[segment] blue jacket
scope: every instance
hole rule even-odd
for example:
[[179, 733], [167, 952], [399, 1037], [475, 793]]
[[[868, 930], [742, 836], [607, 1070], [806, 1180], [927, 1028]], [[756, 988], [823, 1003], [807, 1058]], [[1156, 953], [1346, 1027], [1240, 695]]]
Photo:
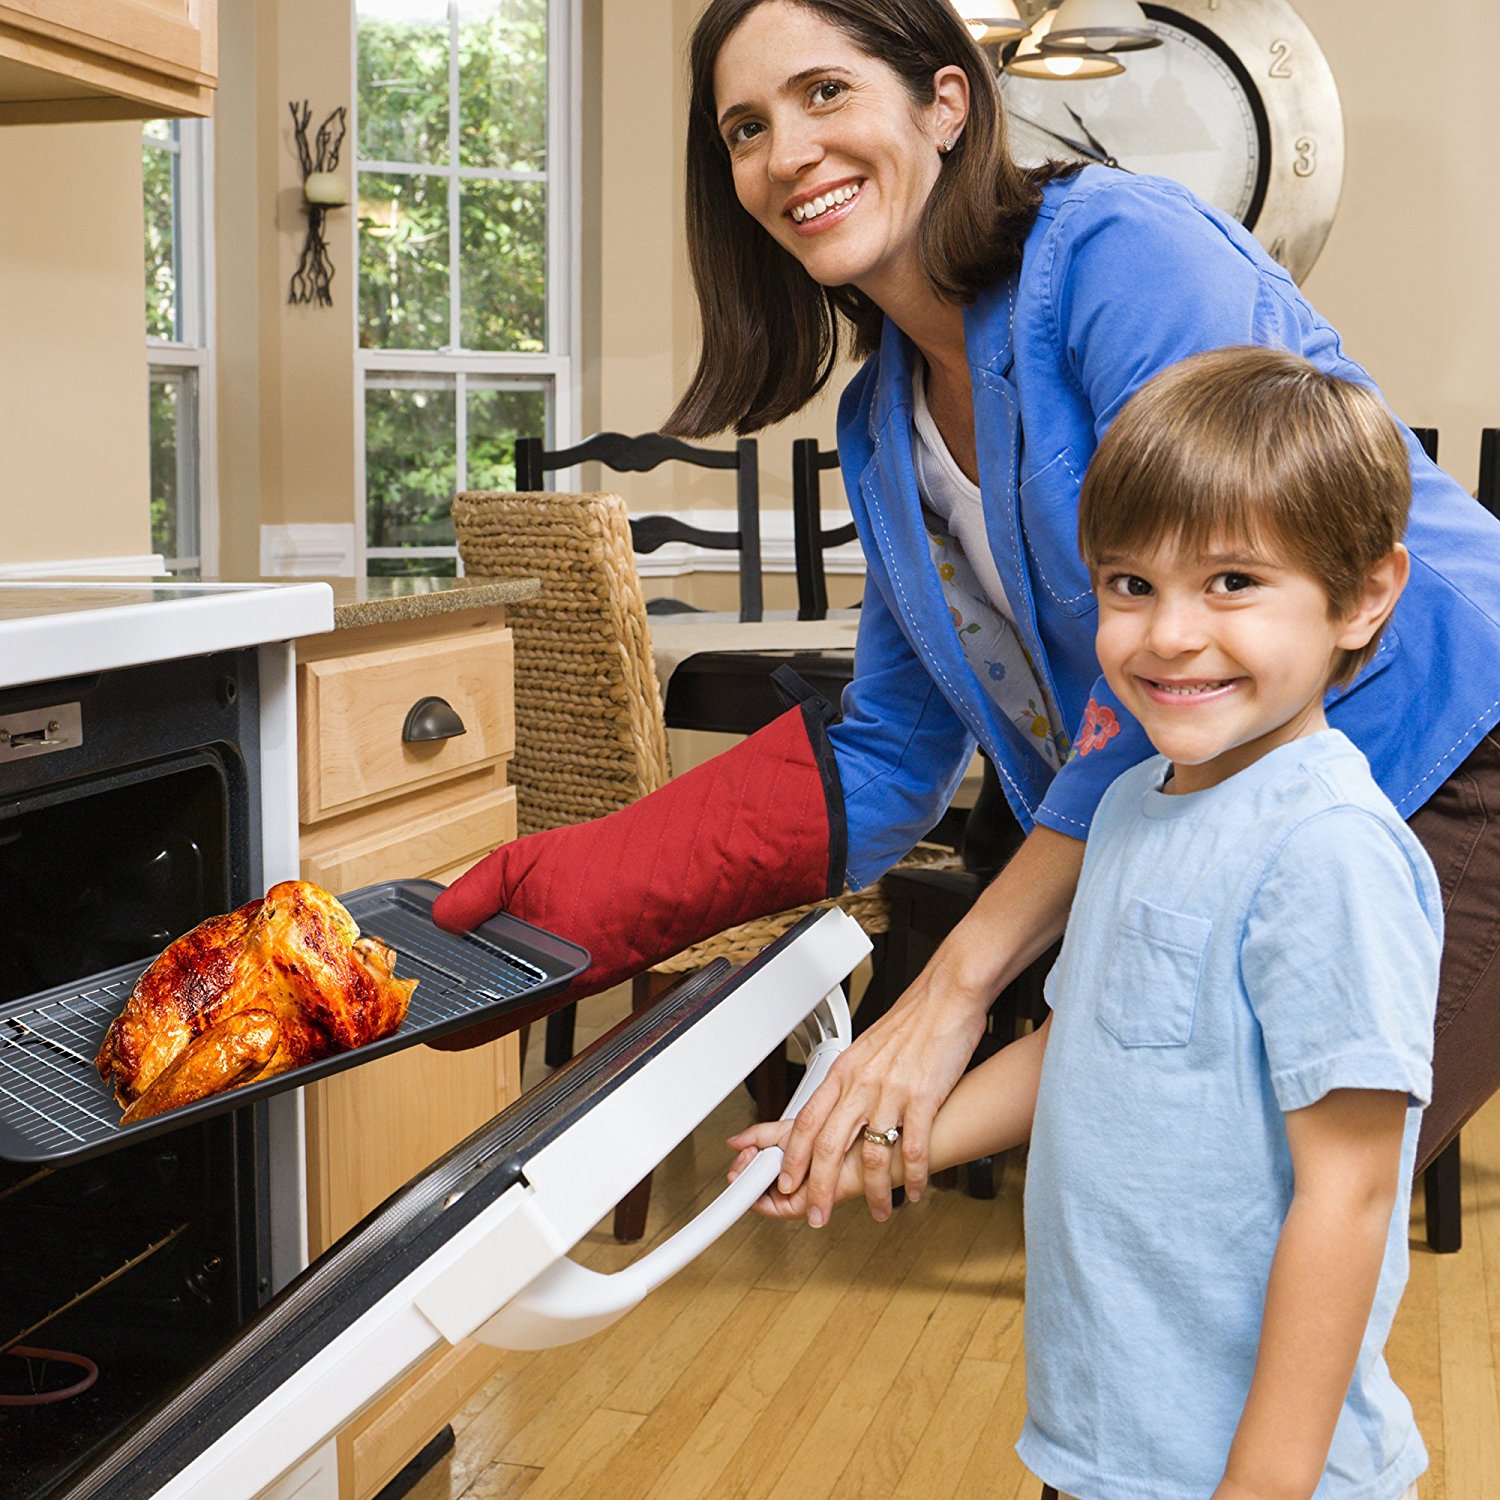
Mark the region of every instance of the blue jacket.
[[[932, 826], [950, 799], [977, 742], [993, 761], [1017, 820], [1084, 838], [1101, 793], [1119, 772], [1152, 752], [1149, 742], [1100, 677], [1094, 651], [1096, 603], [1076, 542], [1078, 488], [1099, 439], [1125, 400], [1149, 377], [1195, 351], [1251, 342], [1294, 350], [1323, 369], [1374, 387], [1369, 375], [1344, 355], [1337, 335], [1246, 230], [1171, 181], [1092, 167], [1048, 185], [1017, 275], [989, 289], [965, 314], [980, 476], [991, 545], [1024, 642], [1067, 722], [1075, 753], [1054, 775], [995, 706], [962, 652], [925, 542], [912, 456], [911, 344], [894, 325], [841, 397], [838, 437], [845, 484], [868, 569], [853, 679], [832, 737], [846, 804], [850, 885], [873, 881]], [[1365, 752], [1377, 779], [1404, 817], [1422, 804], [1500, 717], [1500, 524], [1432, 462], [1403, 427], [1412, 457], [1411, 579], [1375, 656], [1348, 690], [1330, 695], [1327, 717]]]

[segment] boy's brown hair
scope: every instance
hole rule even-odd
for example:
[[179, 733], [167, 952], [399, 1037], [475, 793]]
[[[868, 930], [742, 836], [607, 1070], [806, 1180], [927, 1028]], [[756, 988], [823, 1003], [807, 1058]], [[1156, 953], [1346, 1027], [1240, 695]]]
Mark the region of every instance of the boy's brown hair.
[[[1103, 438], [1086, 474], [1080, 495], [1079, 547], [1091, 571], [1101, 558], [1153, 549], [1164, 542], [1201, 552], [1228, 536], [1275, 547], [1323, 584], [1332, 619], [1344, 618], [1358, 604], [1367, 575], [1402, 540], [1411, 503], [1410, 459], [1402, 435], [1378, 396], [1365, 386], [1324, 373], [1300, 356], [1259, 346], [1234, 346], [1194, 355], [1158, 374], [1130, 397]], [[1364, 648], [1342, 653], [1329, 686], [1345, 686], [1376, 652], [1379, 629]]]

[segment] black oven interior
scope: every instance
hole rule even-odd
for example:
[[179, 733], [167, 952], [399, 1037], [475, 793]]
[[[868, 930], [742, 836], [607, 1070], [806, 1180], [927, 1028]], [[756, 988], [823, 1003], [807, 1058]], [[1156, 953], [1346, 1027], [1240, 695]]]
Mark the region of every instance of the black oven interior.
[[224, 765], [209, 752], [198, 753], [31, 797], [0, 814], [0, 890], [8, 893], [0, 925], [5, 964], [0, 979], [0, 1001], [16, 999], [153, 954], [181, 932], [234, 899], [229, 878], [227, 813], [229, 793]]
[[[209, 1357], [270, 1293], [265, 1109], [245, 1108], [51, 1172], [0, 1161], [0, 1494], [40, 1498], [67, 1481]], [[83, 747], [0, 764], [0, 1005], [151, 955], [191, 925], [259, 894], [258, 697], [254, 653], [237, 651], [0, 692], [0, 714], [75, 702], [82, 708]], [[0, 1105], [5, 1087], [7, 1036], [0, 1014]]]
[[[234, 1113], [48, 1174], [0, 1163], [0, 1346], [10, 1349], [0, 1360], [0, 1451], [4, 1456], [0, 1494], [41, 1497], [76, 1473], [212, 1355], [258, 1304], [254, 1253], [255, 1225], [243, 1222], [241, 1204], [252, 1203], [258, 1171], [256, 1134]], [[89, 1388], [57, 1398], [82, 1384], [97, 1370]]]

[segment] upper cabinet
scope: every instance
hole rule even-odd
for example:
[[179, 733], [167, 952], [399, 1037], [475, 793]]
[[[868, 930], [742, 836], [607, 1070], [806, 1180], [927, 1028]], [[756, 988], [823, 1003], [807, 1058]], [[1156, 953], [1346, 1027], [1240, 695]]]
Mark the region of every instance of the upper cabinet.
[[216, 0], [0, 0], [0, 125], [209, 115], [217, 76]]

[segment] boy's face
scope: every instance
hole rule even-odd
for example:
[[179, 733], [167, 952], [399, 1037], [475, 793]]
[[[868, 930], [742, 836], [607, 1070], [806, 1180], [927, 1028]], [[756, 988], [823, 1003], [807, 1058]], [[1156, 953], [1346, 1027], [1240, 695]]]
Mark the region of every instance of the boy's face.
[[1141, 723], [1156, 749], [1174, 762], [1173, 791], [1190, 792], [1214, 786], [1278, 746], [1324, 728], [1323, 697], [1340, 650], [1350, 646], [1350, 624], [1330, 618], [1328, 597], [1317, 578], [1275, 555], [1275, 549], [1233, 540], [1218, 542], [1208, 553], [1189, 555], [1174, 544], [1146, 553], [1108, 557], [1094, 569], [1099, 604], [1097, 655], [1110, 687]]

